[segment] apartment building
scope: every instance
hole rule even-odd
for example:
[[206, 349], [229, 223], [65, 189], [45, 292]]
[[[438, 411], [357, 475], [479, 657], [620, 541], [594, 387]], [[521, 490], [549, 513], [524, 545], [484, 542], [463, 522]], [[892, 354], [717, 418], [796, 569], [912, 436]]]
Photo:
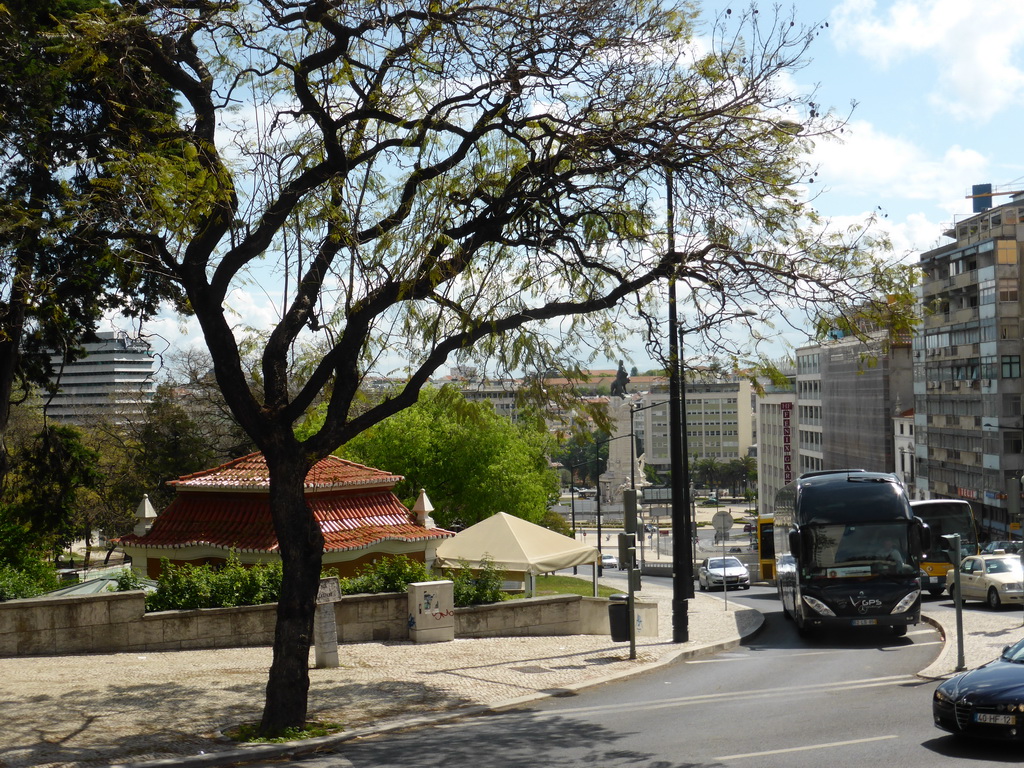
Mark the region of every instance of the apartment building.
[[1018, 526], [1009, 514], [1006, 493], [1008, 477], [1021, 475], [1024, 465], [1024, 436], [1021, 401], [1022, 392], [1021, 257], [1024, 245], [1024, 193], [1017, 192], [1005, 204], [991, 208], [992, 196], [977, 197], [974, 213], [957, 221], [945, 234], [951, 242], [921, 254], [923, 325], [913, 347], [914, 391], [915, 472], [917, 483], [932, 498], [959, 498], [971, 501], [986, 536], [1002, 538]]
[[759, 505], [763, 515], [771, 516], [777, 491], [800, 474], [824, 469], [853, 468], [893, 473], [897, 464], [897, 451], [894, 439], [894, 418], [914, 402], [910, 339], [893, 339], [887, 331], [875, 329], [864, 338], [839, 334], [819, 344], [807, 345], [796, 350], [794, 370], [787, 372], [791, 384], [768, 388], [757, 400]]
[[[738, 375], [691, 369], [686, 371], [684, 409], [688, 455], [700, 459], [714, 459], [723, 463], [748, 455], [755, 442], [755, 425], [753, 388], [749, 380]], [[643, 448], [646, 463], [658, 467], [659, 471], [667, 473], [670, 467], [668, 388], [667, 380], [650, 381], [650, 389], [640, 397], [634, 417], [634, 432], [644, 435]]]

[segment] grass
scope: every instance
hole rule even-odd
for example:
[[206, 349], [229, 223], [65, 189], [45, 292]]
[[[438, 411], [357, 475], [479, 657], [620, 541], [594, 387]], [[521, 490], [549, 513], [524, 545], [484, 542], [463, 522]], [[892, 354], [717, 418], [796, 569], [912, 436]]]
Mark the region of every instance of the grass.
[[[593, 595], [593, 587], [590, 579], [559, 575], [546, 575], [536, 577], [536, 596], [543, 596], [563, 594], [577, 594], [588, 597]], [[598, 596], [605, 597], [615, 594], [620, 594], [622, 590], [598, 584]], [[517, 595], [513, 597], [524, 597], [524, 595]]]
[[280, 743], [322, 737], [343, 731], [344, 727], [339, 724], [310, 721], [300, 728], [288, 728], [279, 736], [270, 738], [260, 736], [258, 732], [259, 725], [255, 723], [242, 724], [224, 731], [225, 736], [237, 742], [248, 743]]

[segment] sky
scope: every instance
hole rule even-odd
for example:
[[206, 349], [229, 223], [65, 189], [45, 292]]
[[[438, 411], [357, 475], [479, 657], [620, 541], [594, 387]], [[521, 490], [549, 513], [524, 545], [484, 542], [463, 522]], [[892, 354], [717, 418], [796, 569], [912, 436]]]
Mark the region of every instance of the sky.
[[[819, 103], [843, 115], [856, 103], [841, 141], [818, 145], [811, 160], [821, 168], [814, 187], [816, 209], [838, 225], [859, 221], [877, 212], [894, 245], [894, 258], [915, 263], [920, 252], [949, 241], [941, 233], [956, 220], [972, 213], [971, 184], [992, 183], [997, 191], [1024, 189], [1024, 4], [1009, 0], [846, 0], [826, 2], [796, 2], [797, 21], [819, 27], [806, 67], [793, 75], [794, 88], [818, 88]], [[256, 290], [235, 294], [232, 308], [247, 325], [263, 326], [275, 315], [269, 297]], [[202, 343], [195, 323], [166, 317], [148, 327], [177, 346]], [[710, 0], [701, 5], [707, 20], [726, 8], [744, 9], [747, 4]], [[630, 361], [642, 370], [653, 365], [637, 343]], [[764, 13], [772, 12], [772, 3], [759, 4]], [[1006, 203], [1010, 197], [998, 196], [993, 203]]]

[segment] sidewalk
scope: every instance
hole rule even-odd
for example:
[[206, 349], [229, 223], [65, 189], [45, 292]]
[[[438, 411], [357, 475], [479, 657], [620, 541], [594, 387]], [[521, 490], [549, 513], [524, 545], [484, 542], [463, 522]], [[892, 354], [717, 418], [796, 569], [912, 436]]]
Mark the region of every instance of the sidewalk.
[[[0, 741], [0, 767], [135, 765], [162, 758], [172, 765], [194, 765], [226, 765], [236, 761], [240, 750], [247, 755], [295, 752], [295, 746], [242, 747], [217, 737], [218, 728], [259, 719], [271, 656], [270, 647], [200, 651], [0, 659], [0, 709], [7, 720]], [[689, 643], [671, 643], [671, 590], [649, 584], [642, 593], [643, 600], [659, 600], [659, 637], [637, 639], [637, 660], [629, 660], [629, 643], [612, 643], [608, 636], [583, 636], [470, 639], [434, 644], [403, 642], [347, 644], [340, 647], [340, 668], [310, 670], [309, 717], [344, 724], [347, 730], [333, 741], [405, 726], [422, 718], [432, 722], [567, 692], [637, 673], [678, 658], [734, 646], [760, 629], [764, 617], [754, 611], [702, 594], [688, 602]], [[298, 748], [312, 750], [316, 745], [307, 740]]]
[[[342, 645], [340, 668], [311, 671], [309, 717], [345, 724], [344, 734], [285, 745], [241, 747], [216, 735], [219, 728], [259, 718], [271, 655], [269, 647], [204, 651], [0, 659], [0, 704], [7, 723], [0, 741], [0, 767], [117, 765], [212, 766], [306, 751], [362, 735], [464, 716], [576, 690], [647, 670], [676, 660], [734, 646], [756, 633], [764, 621], [759, 611], [739, 608], [730, 596], [727, 610], [721, 596], [699, 593], [688, 604], [690, 642], [679, 645], [671, 642], [670, 588], [648, 584], [641, 594], [644, 599], [659, 601], [660, 637], [637, 640], [637, 660], [629, 660], [629, 643], [614, 643], [602, 636], [479, 639], [420, 645], [408, 642]], [[965, 656], [968, 668], [986, 662], [1024, 634], [1021, 612], [969, 608], [964, 614]], [[919, 674], [934, 679], [951, 673], [956, 665], [955, 627], [942, 627], [947, 642], [935, 663]]]

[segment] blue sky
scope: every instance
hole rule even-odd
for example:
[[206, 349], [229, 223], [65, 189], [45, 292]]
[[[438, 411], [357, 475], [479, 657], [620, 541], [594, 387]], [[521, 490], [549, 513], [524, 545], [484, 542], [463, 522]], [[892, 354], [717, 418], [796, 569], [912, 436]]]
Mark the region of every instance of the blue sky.
[[[860, 217], [880, 206], [887, 215], [885, 222], [899, 254], [916, 254], [946, 240], [941, 235], [944, 226], [971, 212], [971, 201], [966, 199], [972, 184], [989, 182], [999, 188], [1024, 189], [1024, 155], [1021, 151], [1021, 128], [1024, 116], [1024, 5], [1018, 3], [944, 0], [846, 0], [819, 6], [829, 25], [812, 49], [813, 60], [797, 77], [799, 82], [820, 84], [823, 103], [843, 110], [852, 100], [858, 102], [843, 142], [818, 148], [823, 193], [818, 209], [839, 219]], [[1008, 201], [1008, 197], [996, 197], [996, 204]]]
[[[796, 18], [803, 24], [821, 23], [807, 66], [792, 76], [795, 88], [817, 88], [820, 103], [845, 115], [853, 101], [857, 103], [841, 141], [818, 145], [812, 158], [821, 168], [815, 187], [817, 209], [838, 224], [853, 223], [880, 209], [895, 247], [894, 257], [916, 263], [918, 253], [946, 241], [941, 232], [959, 217], [971, 213], [971, 201], [966, 198], [973, 183], [992, 183], [998, 189], [1024, 189], [1024, 4], [1008, 0], [844, 0], [796, 4]], [[241, 321], [254, 326], [267, 325], [275, 313], [268, 296], [254, 289], [235, 293], [232, 308]], [[179, 344], [202, 344], [195, 323], [166, 318], [148, 328]], [[748, 4], [711, 0], [702, 4], [705, 19], [730, 6], [737, 14]], [[642, 369], [651, 366], [638, 343], [632, 362]], [[760, 3], [761, 13], [772, 13], [771, 3]], [[995, 197], [997, 205], [1010, 198]]]

